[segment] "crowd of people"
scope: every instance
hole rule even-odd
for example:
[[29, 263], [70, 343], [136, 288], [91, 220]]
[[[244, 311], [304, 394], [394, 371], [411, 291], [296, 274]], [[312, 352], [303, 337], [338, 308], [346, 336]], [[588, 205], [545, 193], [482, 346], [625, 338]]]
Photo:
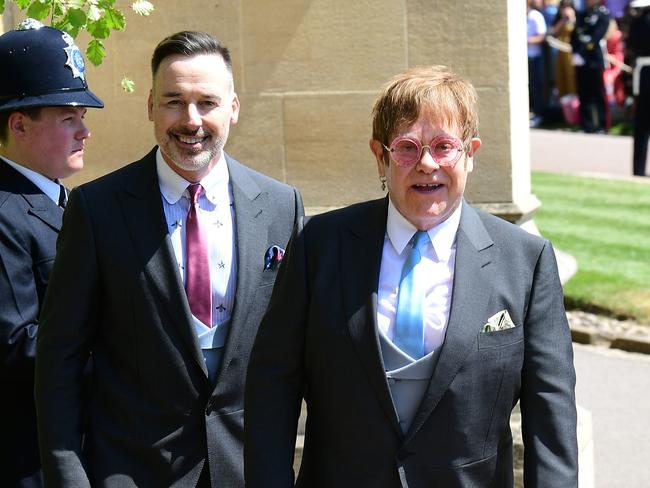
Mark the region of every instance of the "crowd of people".
[[634, 175], [645, 176], [645, 161], [650, 124], [650, 116], [646, 107], [645, 85], [650, 83], [650, 76], [642, 71], [647, 64], [645, 58], [650, 52], [650, 0], [527, 0], [527, 24], [530, 127], [537, 127], [545, 123], [561, 121], [578, 126], [586, 133], [607, 133], [611, 126], [615, 109], [634, 123], [635, 144]]

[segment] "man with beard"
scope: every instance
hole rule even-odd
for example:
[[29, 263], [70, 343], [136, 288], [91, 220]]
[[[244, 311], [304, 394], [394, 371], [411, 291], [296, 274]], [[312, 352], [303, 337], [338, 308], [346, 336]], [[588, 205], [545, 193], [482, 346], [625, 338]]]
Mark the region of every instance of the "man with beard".
[[[276, 271], [295, 222], [303, 213], [300, 194], [290, 187], [243, 166], [223, 151], [231, 124], [237, 123], [240, 104], [234, 89], [230, 53], [219, 41], [204, 33], [180, 32], [165, 39], [156, 47], [152, 59], [153, 86], [148, 101], [149, 120], [153, 121], [158, 146], [141, 160], [72, 191], [58, 244], [58, 254], [44, 306], [37, 345], [36, 394], [45, 483], [50, 486], [243, 486], [243, 387], [251, 346], [274, 284]], [[80, 389], [81, 369], [91, 354], [94, 360], [89, 404], [83, 404]], [[87, 430], [82, 439], [82, 417], [88, 416]]]

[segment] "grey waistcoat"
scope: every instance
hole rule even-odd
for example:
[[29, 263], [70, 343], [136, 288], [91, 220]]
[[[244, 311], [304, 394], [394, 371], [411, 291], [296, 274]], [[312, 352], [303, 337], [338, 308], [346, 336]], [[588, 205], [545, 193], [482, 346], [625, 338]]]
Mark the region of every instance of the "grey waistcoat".
[[415, 362], [384, 336], [380, 330], [379, 335], [382, 356], [390, 391], [401, 429], [403, 433], [407, 432], [424, 395], [439, 357], [440, 347]]

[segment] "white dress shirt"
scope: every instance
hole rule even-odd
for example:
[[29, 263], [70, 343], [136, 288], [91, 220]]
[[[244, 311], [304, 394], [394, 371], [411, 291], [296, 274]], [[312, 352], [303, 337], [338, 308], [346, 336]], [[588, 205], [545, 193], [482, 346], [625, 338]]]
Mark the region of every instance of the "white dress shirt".
[[59, 183], [43, 175], [4, 157], [1, 158], [33, 183], [58, 206], [60, 187]]
[[[236, 272], [235, 228], [232, 193], [227, 165], [222, 151], [221, 158], [212, 170], [200, 182], [204, 189], [199, 199], [199, 210], [203, 224], [208, 227], [209, 254], [212, 295], [212, 323], [210, 328], [193, 316], [195, 329], [209, 372], [213, 375], [217, 366], [212, 363], [218, 362], [220, 355], [211, 354], [206, 352], [223, 348], [227, 337], [229, 321], [234, 303]], [[190, 203], [187, 187], [190, 183], [171, 169], [163, 159], [159, 148], [156, 154], [157, 171], [165, 216], [172, 245], [183, 284], [185, 284], [185, 259], [186, 255], [185, 236], [185, 224]]]
[[[461, 214], [460, 205], [450, 217], [427, 232], [431, 241], [421, 248], [422, 258], [417, 267], [417, 272], [426, 277], [426, 283], [423, 314], [424, 318], [424, 351], [428, 354], [440, 347], [444, 341], [450, 311], [456, 251], [456, 236]], [[399, 284], [402, 270], [410, 248], [409, 242], [417, 230], [409, 221], [404, 218], [389, 199], [386, 236], [384, 242], [379, 281], [377, 319], [379, 330], [389, 341], [393, 342], [395, 327], [395, 319]]]

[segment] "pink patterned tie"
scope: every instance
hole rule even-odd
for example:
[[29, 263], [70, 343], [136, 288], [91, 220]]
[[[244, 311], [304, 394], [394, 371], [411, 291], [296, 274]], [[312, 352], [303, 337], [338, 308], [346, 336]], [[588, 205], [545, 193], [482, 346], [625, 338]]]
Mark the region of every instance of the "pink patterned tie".
[[190, 205], [186, 221], [186, 250], [185, 283], [186, 293], [192, 314], [207, 326], [212, 328], [212, 293], [210, 275], [208, 244], [208, 237], [205, 225], [202, 225], [199, 209], [199, 198], [203, 191], [203, 187], [198, 183], [187, 186], [190, 197]]

